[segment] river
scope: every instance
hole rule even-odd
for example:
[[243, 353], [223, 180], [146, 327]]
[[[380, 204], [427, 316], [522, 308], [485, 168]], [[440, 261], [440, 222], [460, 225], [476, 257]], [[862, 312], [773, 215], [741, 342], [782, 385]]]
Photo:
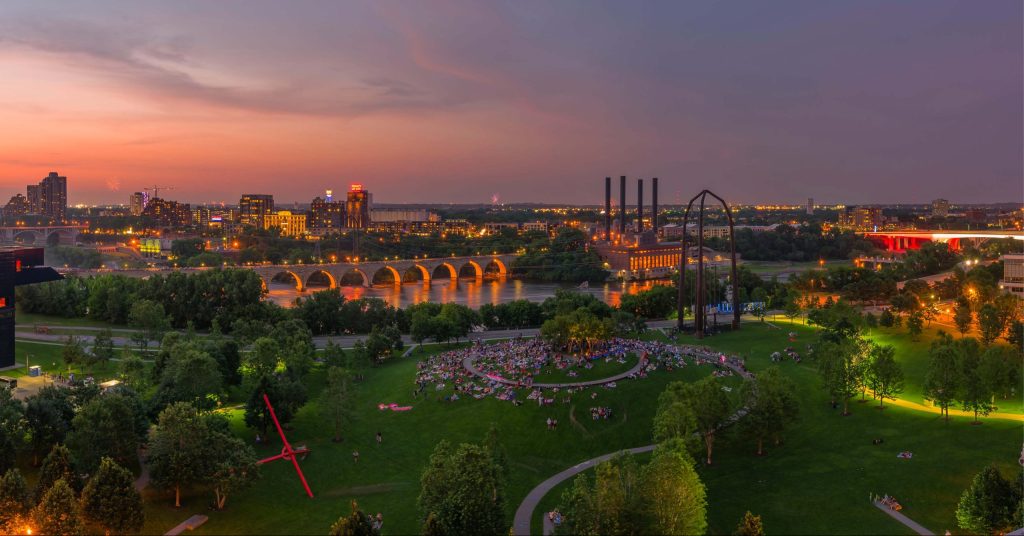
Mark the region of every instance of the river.
[[[397, 285], [377, 285], [369, 288], [358, 286], [341, 286], [341, 292], [348, 299], [371, 297], [381, 298], [397, 308], [428, 301], [443, 303], [452, 302], [466, 305], [475, 309], [486, 303], [498, 304], [520, 299], [538, 302], [552, 296], [558, 289], [576, 289], [575, 285], [563, 285], [552, 283], [525, 282], [517, 279], [493, 280], [460, 279], [455, 286], [449, 279], [433, 281], [427, 288], [420, 282]], [[618, 305], [622, 295], [635, 293], [666, 281], [615, 282], [594, 285], [578, 291], [589, 293], [614, 306]], [[289, 308], [297, 297], [304, 297], [324, 288], [310, 287], [308, 291], [299, 293], [292, 285], [274, 282], [270, 286], [267, 299]]]

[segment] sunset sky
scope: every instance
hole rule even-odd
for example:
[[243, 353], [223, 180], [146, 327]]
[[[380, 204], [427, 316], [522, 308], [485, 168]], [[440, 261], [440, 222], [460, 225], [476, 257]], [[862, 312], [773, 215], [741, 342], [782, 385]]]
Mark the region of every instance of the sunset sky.
[[0, 203], [53, 170], [69, 177], [69, 203], [125, 203], [130, 192], [155, 184], [175, 186], [166, 197], [193, 202], [236, 202], [241, 192], [272, 193], [278, 201], [308, 201], [328, 187], [343, 191], [351, 181], [364, 183], [378, 202], [489, 202], [494, 194], [504, 201], [599, 203], [605, 176], [661, 177], [663, 202], [676, 202], [706, 186], [735, 202], [917, 202], [945, 197], [956, 203], [1022, 200], [1022, 92], [1022, 3], [1017, 0], [974, 2], [923, 1], [575, 2], [456, 2], [429, 0], [414, 2], [85, 2], [3, 2], [0, 16]]

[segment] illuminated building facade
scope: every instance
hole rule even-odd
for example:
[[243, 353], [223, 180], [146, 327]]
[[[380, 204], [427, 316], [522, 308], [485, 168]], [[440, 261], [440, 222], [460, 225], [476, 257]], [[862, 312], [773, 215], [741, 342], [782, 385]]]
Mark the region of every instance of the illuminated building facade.
[[169, 227], [184, 227], [192, 224], [192, 212], [189, 204], [153, 197], [147, 204], [141, 216], [149, 218], [157, 225]]
[[281, 236], [296, 237], [300, 237], [307, 234], [307, 217], [305, 214], [295, 213], [288, 211], [279, 211], [275, 213], [263, 216], [263, 228], [268, 229], [276, 227], [281, 229]]
[[372, 195], [359, 184], [352, 184], [347, 194], [345, 213], [345, 227], [352, 229], [368, 229], [371, 223]]
[[1003, 262], [1003, 277], [999, 282], [999, 288], [1016, 296], [1024, 300], [1024, 254], [1007, 254], [1002, 256], [1000, 260]]
[[940, 198], [932, 201], [932, 206], [931, 213], [932, 217], [939, 217], [944, 218], [948, 216], [949, 212], [950, 204], [948, 200]]
[[317, 197], [311, 202], [308, 223], [310, 230], [320, 232], [341, 229], [343, 226], [345, 211], [344, 203], [333, 201], [331, 190], [327, 190], [327, 199]]
[[241, 196], [239, 203], [239, 214], [241, 223], [247, 225], [253, 225], [259, 227], [263, 227], [263, 217], [274, 212], [274, 199], [272, 195], [266, 194], [245, 194]]
[[857, 230], [872, 230], [878, 228], [882, 228], [884, 222], [881, 208], [875, 207], [862, 207], [850, 206], [844, 208], [839, 215], [838, 227]]
[[131, 195], [129, 201], [130, 212], [132, 216], [140, 216], [145, 208], [146, 200], [145, 194], [141, 192], [136, 192]]
[[3, 209], [3, 217], [4, 221], [11, 225], [14, 222], [20, 217], [29, 213], [30, 209], [27, 197], [21, 194], [17, 194], [10, 199]]

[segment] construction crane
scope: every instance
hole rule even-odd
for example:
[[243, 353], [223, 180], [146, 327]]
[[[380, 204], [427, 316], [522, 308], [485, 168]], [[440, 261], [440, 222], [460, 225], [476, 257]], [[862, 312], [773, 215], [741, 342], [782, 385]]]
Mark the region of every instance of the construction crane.
[[153, 193], [152, 198], [159, 198], [159, 190], [172, 190], [175, 188], [171, 186], [161, 186], [155, 185], [148, 188], [143, 188], [143, 190], [148, 192], [150, 191]]

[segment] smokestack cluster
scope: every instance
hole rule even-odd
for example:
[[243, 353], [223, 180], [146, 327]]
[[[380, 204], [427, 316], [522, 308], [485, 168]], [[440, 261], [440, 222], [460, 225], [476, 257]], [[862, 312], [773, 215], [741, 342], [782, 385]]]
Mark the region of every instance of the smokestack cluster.
[[638, 233], [643, 232], [643, 179], [638, 179], [637, 184], [637, 224], [636, 228]]
[[620, 235], [625, 234], [626, 228], [626, 176], [620, 176], [620, 196], [619, 231]]
[[605, 230], [604, 237], [605, 241], [610, 241], [612, 220], [611, 213], [611, 176], [606, 177], [605, 186]]
[[653, 177], [652, 180], [652, 230], [656, 235], [658, 231], [658, 177]]

